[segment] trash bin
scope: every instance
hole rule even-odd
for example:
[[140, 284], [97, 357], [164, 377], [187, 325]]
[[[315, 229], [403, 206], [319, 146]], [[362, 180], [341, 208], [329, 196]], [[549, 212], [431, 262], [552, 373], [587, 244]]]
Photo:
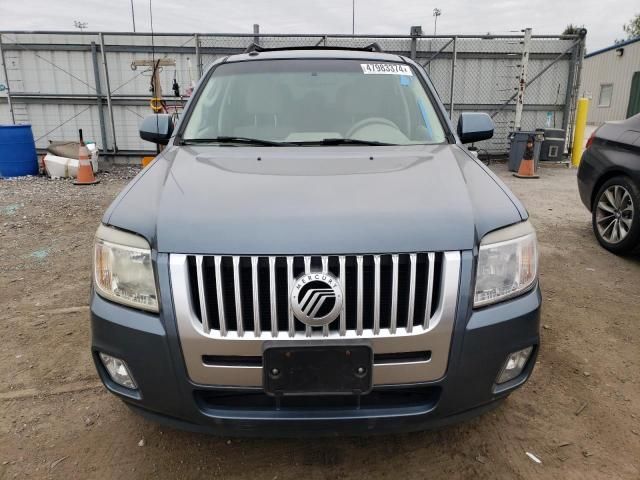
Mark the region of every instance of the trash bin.
[[537, 169], [540, 156], [541, 146], [544, 139], [544, 129], [537, 129], [534, 131], [517, 131], [511, 132], [509, 136], [510, 144], [508, 164], [509, 171], [516, 172], [518, 171], [526, 149], [526, 145], [530, 137], [533, 137], [534, 141], [534, 151], [533, 153], [535, 165]]
[[544, 131], [544, 140], [541, 147], [540, 154], [540, 161], [562, 161], [565, 147], [565, 130], [561, 129], [545, 128]]

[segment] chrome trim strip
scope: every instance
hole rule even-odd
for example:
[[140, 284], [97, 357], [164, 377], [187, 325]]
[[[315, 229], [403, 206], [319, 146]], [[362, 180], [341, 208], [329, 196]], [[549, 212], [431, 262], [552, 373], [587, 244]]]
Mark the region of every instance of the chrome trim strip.
[[218, 256], [214, 256], [214, 260], [216, 280], [216, 291], [218, 310], [220, 326], [221, 335], [224, 336], [227, 334], [226, 320], [225, 315], [224, 300], [223, 296], [222, 285], [223, 279], [221, 273], [221, 263], [222, 257]]
[[373, 330], [375, 335], [379, 334], [380, 330], [380, 262], [381, 258], [380, 255], [373, 255], [374, 263], [374, 315], [373, 324], [374, 322]]
[[435, 254], [431, 251], [428, 255], [428, 267], [427, 290], [427, 294], [425, 306], [425, 316], [423, 328], [428, 329], [431, 318], [431, 313], [433, 298], [433, 290], [435, 259]]
[[244, 330], [242, 308], [242, 302], [240, 284], [240, 275], [239, 268], [240, 256], [233, 256], [232, 259], [233, 268], [234, 290], [235, 305], [236, 319], [236, 326], [238, 334], [241, 338], [244, 334]]
[[327, 273], [329, 272], [329, 261], [328, 256], [322, 256], [321, 258], [322, 268], [322, 272]]
[[[445, 374], [447, 366], [458, 297], [461, 257], [459, 252], [444, 252], [442, 258], [441, 286], [439, 290], [438, 307], [434, 313], [427, 329], [417, 324], [411, 333], [404, 328], [398, 328], [395, 336], [389, 329], [381, 328], [380, 335], [374, 335], [373, 329], [366, 329], [360, 334], [353, 330], [347, 330], [344, 335], [336, 331], [330, 331], [329, 339], [349, 341], [361, 338], [367, 338], [376, 354], [418, 351], [432, 351], [431, 361], [425, 362], [382, 364], [374, 366], [373, 377], [375, 385], [413, 383], [437, 380]], [[204, 385], [260, 387], [262, 383], [262, 367], [237, 367], [213, 366], [204, 365], [202, 355], [261, 356], [264, 341], [274, 339], [270, 332], [262, 332], [260, 336], [249, 335], [241, 337], [234, 330], [224, 334], [220, 331], [205, 332], [194, 310], [190, 289], [187, 255], [171, 254], [169, 261], [172, 293], [179, 337], [188, 374], [193, 382]], [[303, 345], [309, 340], [305, 332], [295, 332], [293, 340]], [[291, 338], [286, 331], [278, 333], [276, 340], [287, 340]], [[312, 336], [314, 340], [322, 339], [321, 332], [316, 330]]]
[[363, 256], [361, 255], [356, 256], [357, 266], [357, 328], [356, 326], [357, 335], [362, 335], [363, 331]]
[[278, 334], [277, 313], [277, 299], [276, 290], [275, 269], [276, 257], [270, 256], [269, 259], [269, 280], [270, 302], [271, 329], [271, 333], [274, 338], [277, 338]]
[[409, 292], [409, 296], [407, 318], [406, 328], [409, 333], [413, 330], [415, 303], [416, 277], [416, 264], [417, 254], [410, 254], [410, 275]]
[[[294, 281], [293, 269], [294, 257], [290, 256], [287, 256], [287, 276], [288, 282], [287, 299], [289, 299], [291, 295], [293, 289]], [[295, 337], [295, 323], [292, 306], [290, 301], [288, 301], [288, 329], [289, 337]]]
[[397, 322], [398, 286], [398, 272], [399, 256], [396, 254], [392, 254], [392, 282], [391, 309], [390, 330], [392, 334], [396, 334]]
[[259, 290], [258, 267], [259, 257], [253, 255], [251, 258], [252, 286], [253, 315], [254, 325], [254, 336], [259, 337], [261, 333], [260, 315], [259, 294]]
[[345, 256], [339, 256], [339, 280], [343, 290], [343, 303], [339, 321], [340, 323], [339, 328], [339, 332], [340, 336], [345, 336], [346, 332], [346, 301], [347, 297], [346, 282], [346, 260]]
[[[321, 258], [322, 268], [322, 272], [327, 273], [329, 272], [329, 261], [328, 256], [322, 256]], [[322, 333], [324, 337], [328, 337], [329, 335], [329, 325], [327, 324], [322, 327]]]
[[[309, 273], [311, 272], [311, 257], [309, 256], [305, 256], [304, 259], [304, 273], [308, 274]], [[305, 329], [305, 334], [307, 337], [311, 337], [312, 333], [312, 329], [311, 327], [307, 325]]]
[[208, 318], [208, 309], [206, 300], [205, 295], [205, 288], [204, 284], [202, 263], [203, 263], [203, 255], [197, 255], [196, 257], [197, 275], [198, 293], [200, 308], [200, 316], [205, 333], [210, 333], [210, 324]]

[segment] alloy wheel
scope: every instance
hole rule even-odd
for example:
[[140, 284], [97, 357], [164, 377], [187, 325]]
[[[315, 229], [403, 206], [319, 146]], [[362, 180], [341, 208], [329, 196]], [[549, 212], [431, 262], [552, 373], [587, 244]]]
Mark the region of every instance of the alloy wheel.
[[634, 207], [632, 198], [630, 192], [624, 187], [620, 185], [611, 185], [603, 192], [598, 201], [596, 208], [596, 223], [599, 235], [606, 241], [612, 244], [616, 244], [625, 239], [631, 230], [634, 213]]

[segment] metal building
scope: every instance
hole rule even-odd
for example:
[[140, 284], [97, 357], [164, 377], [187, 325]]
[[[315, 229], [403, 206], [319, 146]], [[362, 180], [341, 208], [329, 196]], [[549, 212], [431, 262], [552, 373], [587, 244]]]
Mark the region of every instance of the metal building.
[[607, 121], [622, 120], [640, 112], [640, 37], [632, 39], [585, 55], [583, 63], [582, 81], [580, 91], [582, 95], [591, 100], [588, 118], [588, 124], [597, 126]]

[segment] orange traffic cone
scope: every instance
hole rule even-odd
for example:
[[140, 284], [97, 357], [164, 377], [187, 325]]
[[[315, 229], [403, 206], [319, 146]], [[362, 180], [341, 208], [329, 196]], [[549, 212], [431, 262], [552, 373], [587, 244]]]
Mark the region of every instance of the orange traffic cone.
[[535, 162], [533, 158], [533, 154], [534, 146], [533, 139], [530, 137], [527, 143], [524, 155], [522, 160], [520, 164], [518, 172], [513, 174], [515, 177], [527, 179], [539, 178], [539, 175], [536, 174], [535, 167]]
[[90, 185], [99, 183], [99, 181], [94, 177], [92, 165], [90, 160], [91, 154], [89, 150], [86, 146], [83, 140], [82, 129], [80, 129], [79, 132], [80, 141], [79, 152], [79, 162], [76, 180], [74, 181], [74, 185]]

